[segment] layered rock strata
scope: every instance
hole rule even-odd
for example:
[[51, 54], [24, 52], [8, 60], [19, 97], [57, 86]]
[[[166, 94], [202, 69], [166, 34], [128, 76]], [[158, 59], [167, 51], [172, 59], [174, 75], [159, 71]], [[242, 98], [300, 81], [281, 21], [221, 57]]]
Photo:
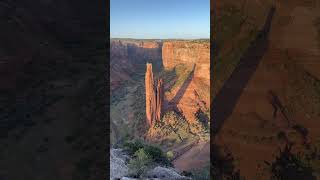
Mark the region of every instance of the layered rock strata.
[[167, 41], [163, 43], [162, 50], [163, 67], [166, 69], [170, 69], [173, 68], [179, 64], [195, 64], [196, 66], [194, 77], [203, 79], [208, 85], [210, 81], [210, 42], [208, 41], [171, 41]]

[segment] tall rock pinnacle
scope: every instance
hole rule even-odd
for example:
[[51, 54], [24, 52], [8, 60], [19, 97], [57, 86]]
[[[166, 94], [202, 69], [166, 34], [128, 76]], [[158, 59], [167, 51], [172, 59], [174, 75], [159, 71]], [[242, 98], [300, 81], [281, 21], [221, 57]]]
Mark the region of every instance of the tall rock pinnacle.
[[154, 123], [155, 122], [160, 120], [162, 116], [162, 109], [164, 96], [163, 87], [163, 80], [159, 78], [157, 85], [157, 89], [154, 80], [152, 68], [152, 64], [148, 63], [147, 62], [146, 69], [145, 79], [146, 95], [146, 115], [147, 123], [149, 124], [150, 128]]
[[155, 117], [156, 101], [155, 97], [154, 82], [152, 67], [152, 64], [148, 63], [147, 64], [147, 65], [145, 77], [146, 96], [146, 116], [148, 124], [151, 126]]
[[156, 99], [156, 121], [160, 121], [162, 116], [162, 109], [164, 97], [163, 86], [163, 80], [161, 79], [159, 79], [157, 84]]

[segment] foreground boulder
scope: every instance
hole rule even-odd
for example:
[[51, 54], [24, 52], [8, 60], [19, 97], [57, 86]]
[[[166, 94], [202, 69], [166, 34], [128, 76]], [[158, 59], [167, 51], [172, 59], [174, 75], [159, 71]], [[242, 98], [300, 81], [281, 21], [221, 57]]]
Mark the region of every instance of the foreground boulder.
[[126, 162], [128, 158], [128, 156], [120, 149], [111, 149], [110, 152], [110, 179], [119, 179], [127, 175], [129, 171], [129, 169]]
[[146, 175], [150, 178], [154, 178], [170, 180], [187, 180], [192, 179], [187, 177], [179, 175], [174, 169], [170, 168], [167, 168], [158, 166], [157, 167], [149, 171]]

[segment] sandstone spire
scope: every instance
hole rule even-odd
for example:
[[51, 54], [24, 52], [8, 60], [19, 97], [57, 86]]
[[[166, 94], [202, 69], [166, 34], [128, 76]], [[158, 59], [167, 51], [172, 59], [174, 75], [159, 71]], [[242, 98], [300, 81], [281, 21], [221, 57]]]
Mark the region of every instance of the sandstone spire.
[[160, 120], [162, 116], [163, 102], [164, 98], [163, 81], [162, 79], [159, 79], [157, 83], [157, 89], [154, 80], [152, 69], [152, 64], [148, 63], [147, 64], [147, 65], [145, 77], [146, 97], [146, 116], [147, 122], [151, 127], [155, 122]]
[[157, 84], [156, 99], [156, 121], [157, 121], [161, 120], [162, 114], [162, 109], [164, 97], [163, 86], [163, 80], [161, 79], [159, 79]]
[[145, 78], [146, 96], [146, 116], [148, 124], [151, 126], [155, 117], [156, 101], [155, 97], [154, 82], [152, 68], [152, 64], [148, 63], [147, 64]]

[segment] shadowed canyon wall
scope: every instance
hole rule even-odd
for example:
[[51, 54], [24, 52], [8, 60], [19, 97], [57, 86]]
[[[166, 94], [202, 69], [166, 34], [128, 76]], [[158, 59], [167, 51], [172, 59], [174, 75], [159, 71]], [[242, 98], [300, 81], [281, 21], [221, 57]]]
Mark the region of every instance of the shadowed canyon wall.
[[147, 61], [156, 65], [161, 65], [161, 55], [162, 57], [161, 49], [162, 45], [161, 42], [154, 41], [150, 41], [143, 42], [145, 41], [131, 40], [118, 40], [114, 39], [109, 43], [111, 43], [110, 50], [111, 48], [110, 55], [111, 59], [110, 60], [110, 76], [111, 90], [116, 89], [122, 81], [129, 80], [132, 73], [137, 73], [137, 70], [140, 70], [142, 66], [144, 67]]

